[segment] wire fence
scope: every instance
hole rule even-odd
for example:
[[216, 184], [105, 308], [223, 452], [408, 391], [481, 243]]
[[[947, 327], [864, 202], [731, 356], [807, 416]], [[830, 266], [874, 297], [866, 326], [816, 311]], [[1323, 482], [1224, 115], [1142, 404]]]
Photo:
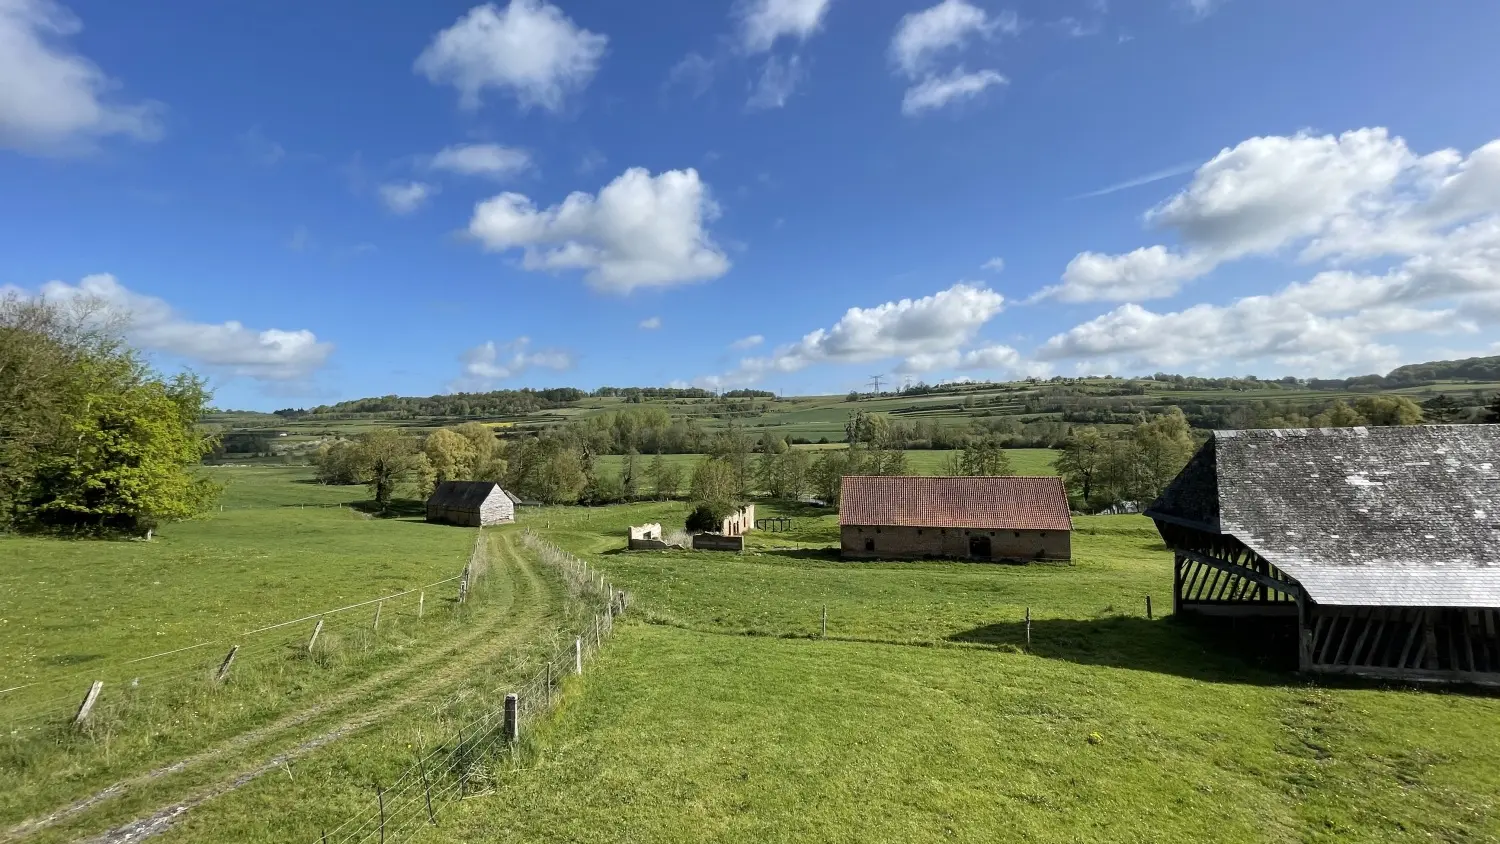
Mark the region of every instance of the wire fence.
[[[324, 666], [331, 661], [331, 642], [379, 635], [383, 623], [388, 630], [400, 615], [421, 620], [428, 612], [428, 593], [432, 591], [435, 605], [442, 586], [455, 591], [455, 606], [463, 605], [472, 586], [488, 568], [486, 537], [481, 531], [460, 574], [413, 588], [145, 656], [0, 689], [0, 732], [16, 735], [48, 727], [70, 718], [76, 726], [86, 725], [93, 708], [103, 703], [139, 702], [143, 690], [154, 687], [182, 691], [184, 681], [223, 682], [237, 666], [257, 659], [282, 655], [293, 649]], [[44, 696], [25, 700], [5, 707], [6, 698], [28, 690], [34, 696], [38, 690], [48, 690]], [[94, 691], [98, 683], [103, 693]]]
[[493, 787], [499, 777], [499, 766], [519, 752], [523, 732], [552, 709], [560, 697], [559, 686], [569, 675], [581, 675], [585, 664], [596, 655], [612, 632], [615, 617], [624, 613], [629, 602], [626, 593], [614, 591], [607, 578], [584, 561], [560, 549], [528, 530], [521, 534], [523, 544], [542, 562], [561, 572], [571, 592], [590, 609], [573, 633], [571, 647], [554, 648], [540, 668], [514, 689], [457, 728], [447, 740], [421, 754], [391, 782], [373, 784], [366, 808], [314, 839], [321, 844], [365, 842], [398, 842], [412, 839], [424, 829], [439, 826], [446, 809], [476, 789]]

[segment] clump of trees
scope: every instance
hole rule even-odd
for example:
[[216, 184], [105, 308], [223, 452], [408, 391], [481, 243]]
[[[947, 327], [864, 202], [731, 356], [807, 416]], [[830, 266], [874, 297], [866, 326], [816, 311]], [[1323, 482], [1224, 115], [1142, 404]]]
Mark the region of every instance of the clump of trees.
[[1155, 500], [1187, 463], [1202, 441], [1194, 434], [1181, 410], [1174, 407], [1161, 415], [1140, 419], [1130, 430], [1109, 437], [1092, 427], [1076, 429], [1063, 444], [1055, 466], [1065, 480], [1076, 509], [1093, 511], [1124, 502], [1135, 502], [1144, 507]]
[[13, 294], [0, 297], [0, 530], [51, 529], [91, 533], [144, 533], [163, 523], [189, 518], [212, 505], [220, 489], [193, 469], [214, 448], [215, 438], [197, 425], [211, 398], [202, 380], [189, 372], [166, 378], [150, 368], [138, 352], [127, 345], [103, 304], [87, 300], [60, 302], [26, 299]]

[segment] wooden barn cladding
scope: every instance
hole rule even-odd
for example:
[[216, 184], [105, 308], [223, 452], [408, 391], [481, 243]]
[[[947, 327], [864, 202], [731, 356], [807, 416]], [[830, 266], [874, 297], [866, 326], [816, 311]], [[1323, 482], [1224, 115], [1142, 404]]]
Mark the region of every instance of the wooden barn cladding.
[[1284, 615], [1298, 619], [1299, 664], [1303, 670], [1406, 679], [1500, 682], [1500, 426], [1466, 425], [1217, 432], [1147, 512], [1174, 553], [1174, 603], [1179, 611], [1213, 615]]
[[986, 560], [1071, 560], [1071, 520], [1065, 488], [1057, 477], [970, 477], [852, 476], [843, 478], [840, 519], [842, 556], [857, 558], [892, 558], [949, 557]]
[[446, 481], [438, 484], [426, 504], [426, 521], [474, 527], [508, 523], [515, 521], [515, 507], [519, 500], [494, 482], [468, 481]]

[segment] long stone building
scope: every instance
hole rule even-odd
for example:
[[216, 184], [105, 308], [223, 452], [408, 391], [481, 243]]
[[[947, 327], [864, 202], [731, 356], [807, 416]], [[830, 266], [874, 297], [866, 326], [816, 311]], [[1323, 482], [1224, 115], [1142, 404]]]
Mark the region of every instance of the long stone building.
[[494, 482], [474, 481], [446, 481], [438, 484], [426, 503], [426, 521], [475, 527], [509, 523], [515, 521], [515, 506], [518, 500]]
[[1182, 614], [1283, 617], [1296, 626], [1298, 665], [1305, 671], [1406, 680], [1459, 681], [1500, 685], [1500, 425], [1435, 426], [1216, 432], [1147, 512], [1174, 555], [1174, 608]]
[[850, 558], [912, 559], [930, 557], [1018, 561], [1071, 559], [1071, 517], [1063, 482], [1057, 477], [965, 477], [851, 476], [843, 479], [840, 509], [841, 555]]

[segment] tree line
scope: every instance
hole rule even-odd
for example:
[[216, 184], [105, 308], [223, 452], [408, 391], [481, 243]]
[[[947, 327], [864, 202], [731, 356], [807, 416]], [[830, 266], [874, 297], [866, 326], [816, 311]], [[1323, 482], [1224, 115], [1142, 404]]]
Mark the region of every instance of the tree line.
[[122, 337], [119, 324], [102, 302], [86, 299], [56, 302], [9, 295], [0, 298], [0, 529], [141, 534], [167, 522], [188, 518], [206, 509], [217, 498], [219, 487], [195, 473], [196, 464], [214, 447], [214, 437], [198, 427], [198, 420], [208, 407], [210, 396], [202, 379], [188, 372], [168, 377], [154, 371]]

